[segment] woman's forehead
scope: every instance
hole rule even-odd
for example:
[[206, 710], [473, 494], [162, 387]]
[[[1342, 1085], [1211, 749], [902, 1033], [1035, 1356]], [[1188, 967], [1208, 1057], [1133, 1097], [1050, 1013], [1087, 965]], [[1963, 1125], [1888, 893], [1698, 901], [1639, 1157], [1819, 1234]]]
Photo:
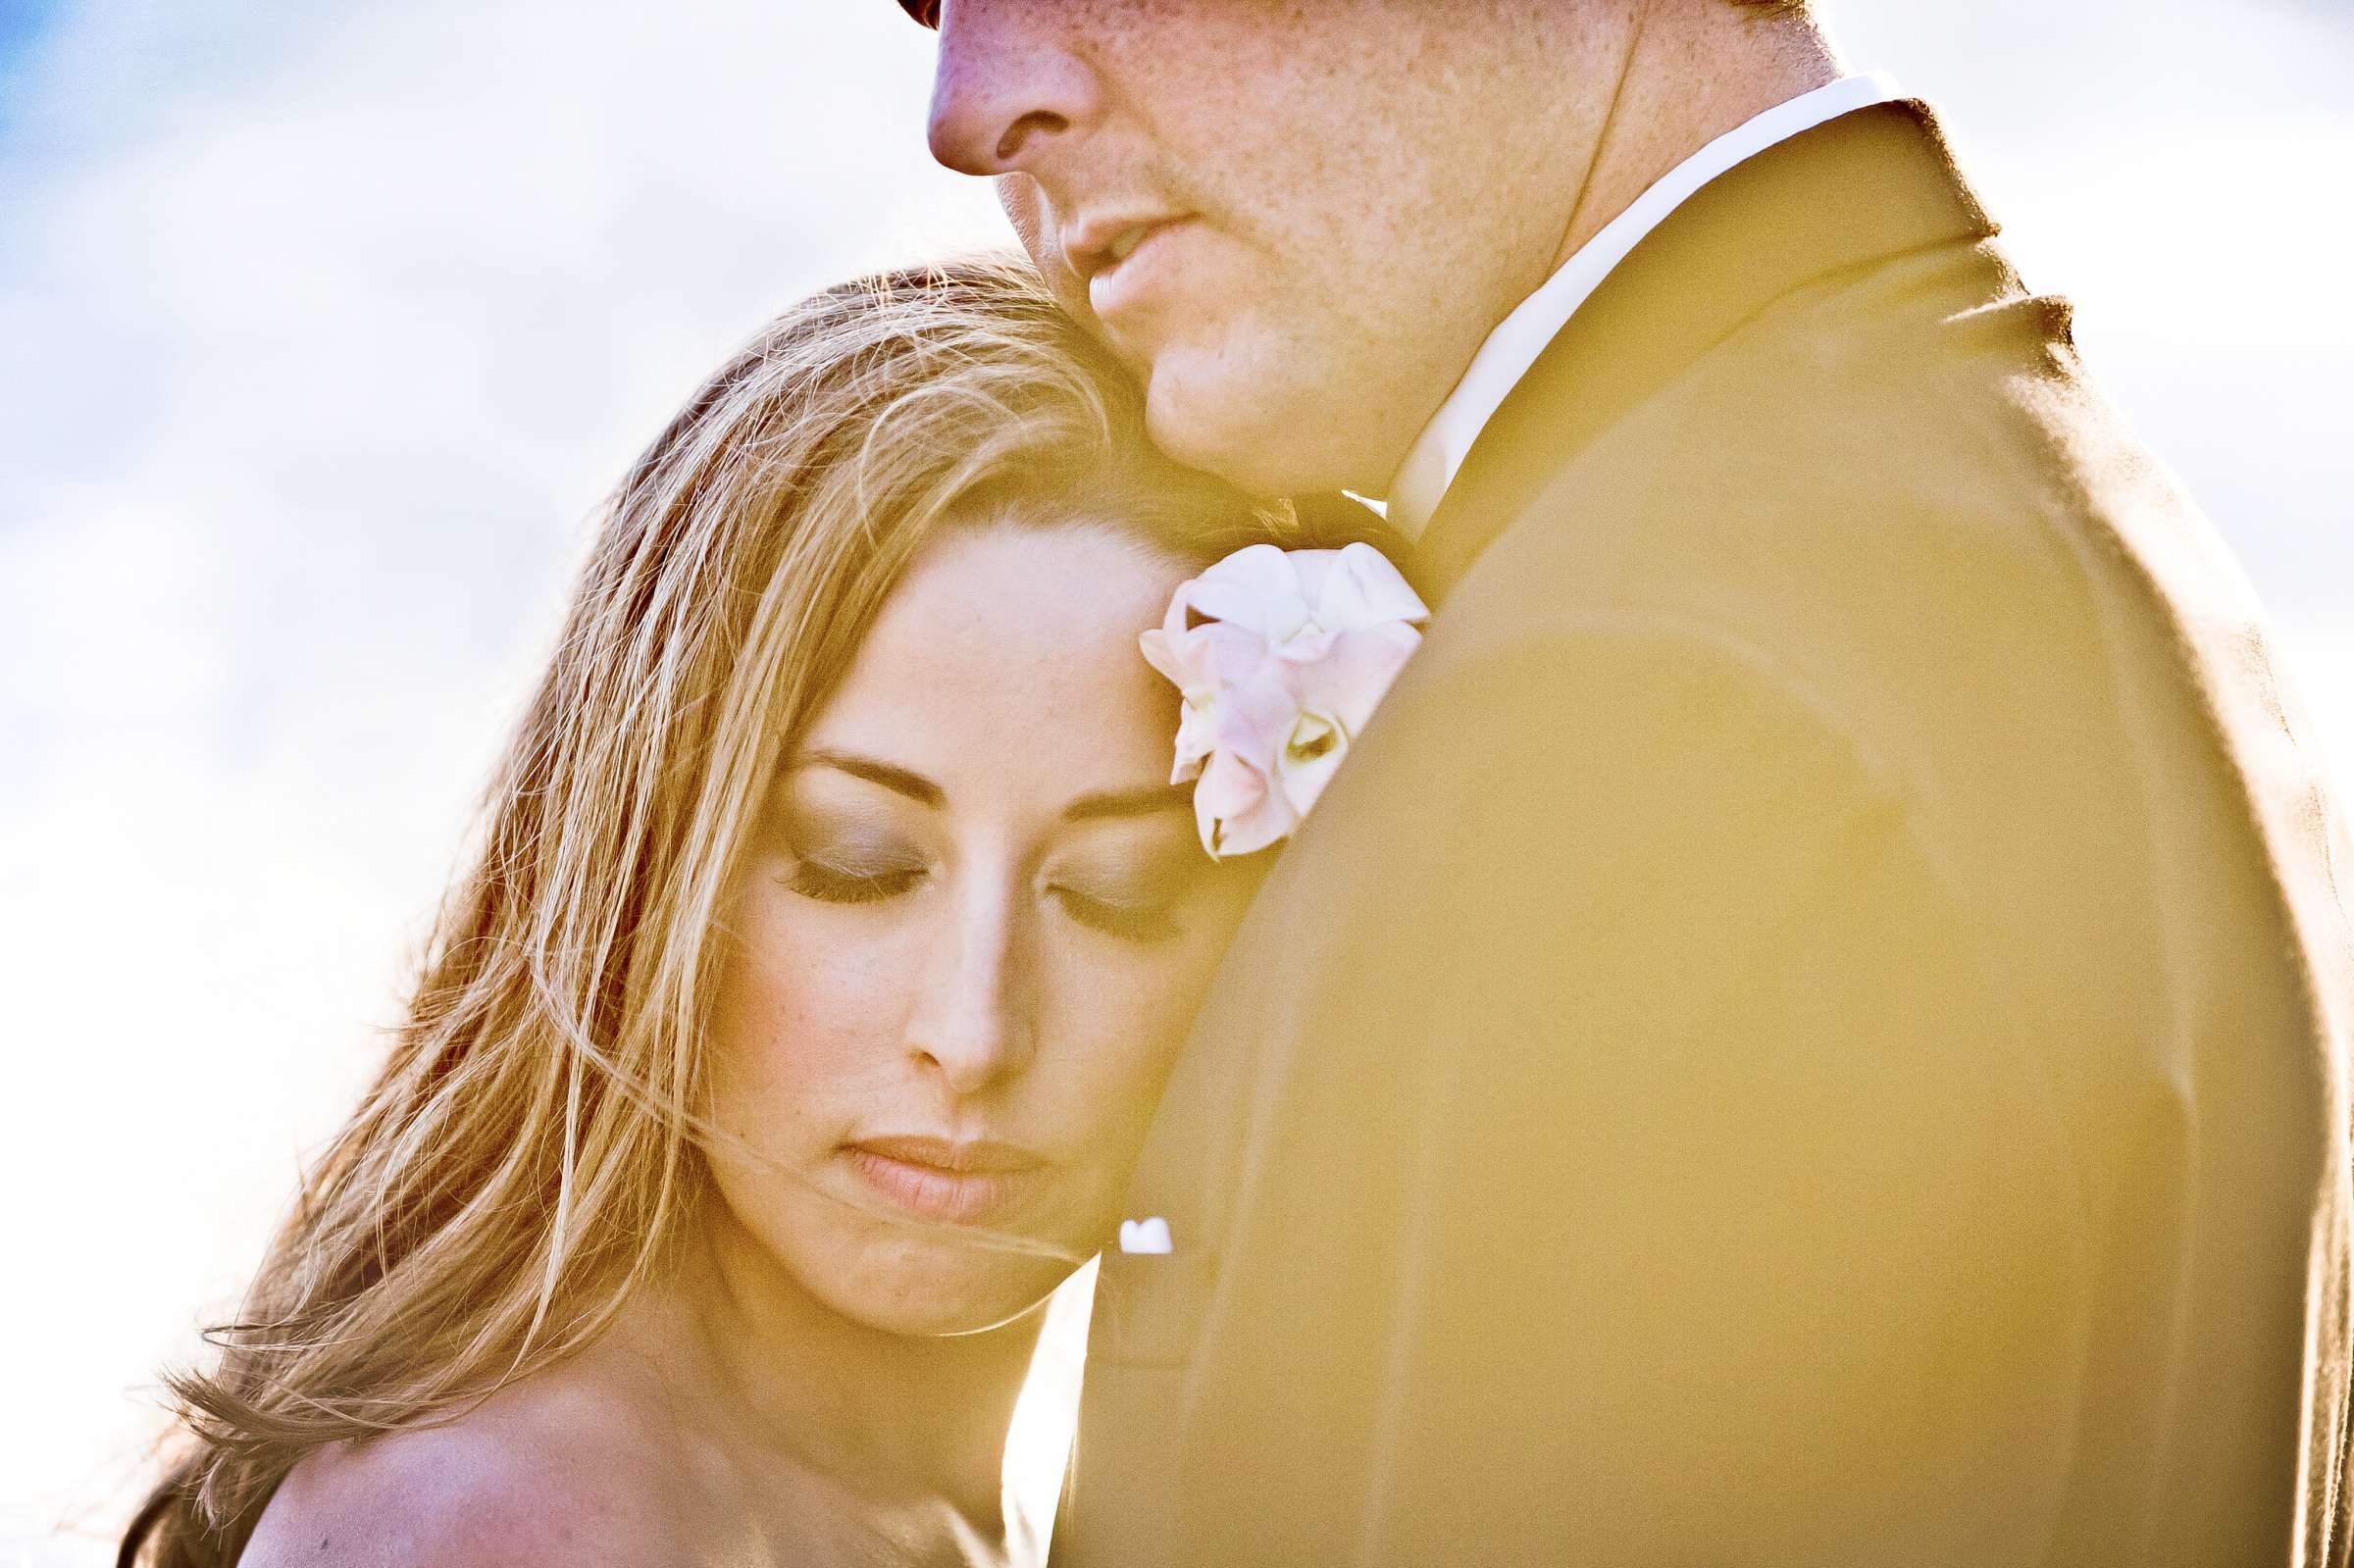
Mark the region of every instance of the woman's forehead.
[[1136, 638], [1158, 621], [1184, 571], [1112, 532], [1089, 529], [999, 528], [953, 531], [922, 552], [887, 601], [842, 684], [812, 726], [801, 750], [867, 755], [933, 780], [952, 796], [1009, 790], [1036, 801], [1130, 788], [1166, 777], [1177, 713], [1177, 696], [1145, 663]]

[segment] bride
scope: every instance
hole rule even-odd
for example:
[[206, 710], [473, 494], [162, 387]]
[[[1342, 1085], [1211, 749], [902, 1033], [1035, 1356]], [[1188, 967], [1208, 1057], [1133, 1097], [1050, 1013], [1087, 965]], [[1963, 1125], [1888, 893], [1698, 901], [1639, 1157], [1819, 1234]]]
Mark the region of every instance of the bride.
[[126, 1537], [124, 1564], [994, 1564], [1037, 1555], [1000, 1506], [1006, 1430], [1050, 1291], [1103, 1243], [1171, 1054], [1253, 889], [1254, 865], [1204, 856], [1168, 760], [1178, 702], [1137, 649], [1181, 582], [1242, 544], [1311, 542], [1287, 508], [1263, 508], [1152, 453], [1136, 394], [1023, 272], [983, 262], [835, 287], [791, 312], [717, 373], [631, 470], [612, 502], [554, 653], [489, 794], [479, 851], [449, 893], [395, 1046], [372, 1091], [315, 1164], [210, 1372], [177, 1378], [188, 1446]]

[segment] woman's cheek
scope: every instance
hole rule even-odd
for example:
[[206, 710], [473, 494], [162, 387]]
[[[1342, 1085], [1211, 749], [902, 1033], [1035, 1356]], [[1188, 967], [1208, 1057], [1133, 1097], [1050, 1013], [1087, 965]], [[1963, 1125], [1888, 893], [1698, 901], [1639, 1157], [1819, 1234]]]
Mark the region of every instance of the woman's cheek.
[[1216, 961], [1216, 952], [1182, 951], [1157, 954], [1126, 966], [1105, 966], [1112, 983], [1100, 991], [1102, 1007], [1086, 1029], [1098, 1096], [1102, 1105], [1104, 1122], [1134, 1127], [1150, 1120], [1170, 1068], [1190, 1030], [1191, 1021]]
[[876, 1029], [891, 1017], [892, 971], [884, 955], [846, 946], [838, 911], [776, 885], [765, 885], [748, 892], [740, 904], [715, 1011], [716, 1084], [721, 1121], [738, 1134], [768, 1144], [778, 1129], [848, 1113], [844, 1101], [860, 1081], [876, 1072]]
[[1130, 1006], [1110, 1037], [1126, 1043], [1119, 1054], [1148, 1119], [1154, 1107], [1242, 915], [1243, 900], [1230, 898], [1196, 916], [1198, 922], [1173, 948], [1157, 955], [1149, 970], [1136, 974], [1124, 991]]

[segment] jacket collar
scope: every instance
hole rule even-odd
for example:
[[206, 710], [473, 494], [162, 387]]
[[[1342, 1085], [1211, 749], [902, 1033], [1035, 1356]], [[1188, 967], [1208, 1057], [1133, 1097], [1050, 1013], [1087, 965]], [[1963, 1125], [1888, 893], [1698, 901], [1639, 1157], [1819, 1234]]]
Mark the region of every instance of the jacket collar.
[[1990, 238], [1997, 230], [1964, 181], [1931, 111], [1918, 100], [1873, 105], [1827, 122], [1749, 159], [1692, 195], [1638, 245], [1573, 315], [1489, 420], [1421, 537], [1415, 576], [1426, 594], [1444, 595], [1548, 482], [1603, 432], [1773, 301], [1818, 278], [1938, 244]]

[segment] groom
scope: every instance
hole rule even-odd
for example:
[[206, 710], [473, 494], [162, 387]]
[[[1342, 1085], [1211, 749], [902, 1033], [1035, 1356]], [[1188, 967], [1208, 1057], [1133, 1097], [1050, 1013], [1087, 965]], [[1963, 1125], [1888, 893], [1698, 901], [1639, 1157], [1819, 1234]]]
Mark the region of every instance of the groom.
[[1438, 609], [1424, 648], [1267, 885], [1170, 1084], [1130, 1212], [1168, 1225], [1171, 1250], [1105, 1258], [1066, 1551], [1089, 1568], [1252, 1564], [2270, 1564], [2346, 1562], [2349, 851], [2235, 571], [2199, 516], [2085, 380], [2063, 303], [2022, 286], [1925, 108], [1843, 68], [1803, 7], [1690, 0], [904, 0], [941, 32], [931, 145], [951, 168], [998, 177], [1016, 228], [1070, 308], [1134, 366], [1166, 448], [1259, 491], [1383, 495]]

